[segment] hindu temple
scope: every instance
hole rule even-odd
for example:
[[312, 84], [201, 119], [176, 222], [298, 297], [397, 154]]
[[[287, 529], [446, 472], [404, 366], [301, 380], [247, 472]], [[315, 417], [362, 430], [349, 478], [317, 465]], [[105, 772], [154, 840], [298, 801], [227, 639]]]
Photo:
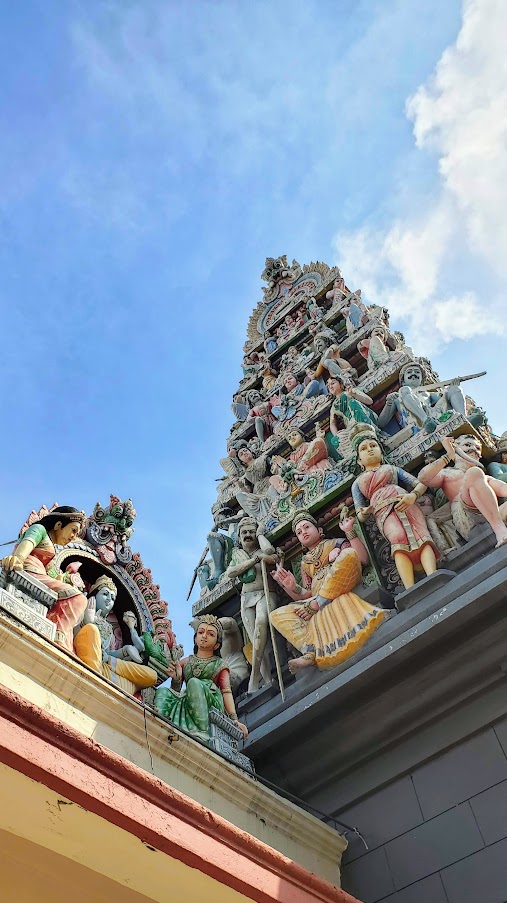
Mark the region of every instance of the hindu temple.
[[[101, 499], [90, 512], [42, 499], [12, 533], [16, 537], [0, 559], [0, 745], [2, 884], [6, 900], [49, 901], [84, 900], [166, 901], [172, 894], [193, 901], [321, 903], [507, 903], [507, 432], [497, 437], [470, 393], [484, 373], [437, 373], [390, 323], [388, 310], [349, 285], [339, 268], [319, 262], [303, 265], [283, 257], [265, 259], [261, 297], [250, 318], [224, 448], [217, 494], [187, 599], [173, 599], [135, 549], [136, 510], [132, 499]], [[194, 647], [178, 644], [169, 615], [187, 607]]]

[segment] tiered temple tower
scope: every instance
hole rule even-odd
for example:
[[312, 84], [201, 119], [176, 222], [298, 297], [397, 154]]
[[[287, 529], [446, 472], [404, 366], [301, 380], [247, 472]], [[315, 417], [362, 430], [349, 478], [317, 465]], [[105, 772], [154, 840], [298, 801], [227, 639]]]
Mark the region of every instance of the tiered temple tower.
[[[208, 544], [196, 570], [201, 589], [192, 614], [212, 613], [226, 619], [231, 640], [231, 669], [238, 713], [250, 730], [245, 750], [261, 773], [327, 815], [356, 826], [366, 841], [353, 834], [344, 861], [343, 886], [366, 903], [377, 901], [462, 900], [472, 885], [479, 900], [506, 900], [507, 686], [505, 675], [507, 640], [507, 559], [504, 499], [507, 495], [507, 436], [494, 437], [485, 414], [466, 393], [481, 374], [438, 374], [405, 343], [402, 333], [391, 330], [387, 309], [363, 302], [360, 291], [349, 289], [339, 269], [319, 262], [302, 266], [283, 257], [265, 260], [263, 298], [249, 319], [241, 380], [231, 405], [234, 414]], [[481, 882], [487, 872], [492, 888], [504, 886], [504, 895], [487, 896]], [[344, 572], [344, 562], [356, 567], [355, 578]]]

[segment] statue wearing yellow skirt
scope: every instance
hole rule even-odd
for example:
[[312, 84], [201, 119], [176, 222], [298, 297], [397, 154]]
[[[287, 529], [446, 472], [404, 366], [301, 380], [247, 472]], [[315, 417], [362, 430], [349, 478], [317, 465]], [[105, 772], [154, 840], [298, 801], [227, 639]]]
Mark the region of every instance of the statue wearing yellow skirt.
[[293, 574], [279, 565], [271, 574], [294, 601], [273, 611], [270, 616], [273, 626], [296, 648], [302, 653], [302, 657], [291, 660], [288, 665], [292, 673], [309, 666], [325, 669], [339, 665], [360, 649], [387, 616], [387, 612], [362, 600], [352, 591], [361, 580], [362, 567], [369, 559], [362, 541], [355, 535], [353, 518], [348, 518], [340, 523], [348, 539], [325, 539], [314, 518], [306, 512], [300, 512], [293, 521], [293, 530], [305, 550], [301, 567], [303, 587], [298, 585]]
[[78, 657], [91, 668], [131, 695], [140, 690], [154, 686], [157, 680], [157, 672], [151, 668], [131, 660], [140, 657], [135, 647], [125, 646], [114, 651], [110, 647], [114, 636], [112, 626], [107, 620], [107, 616], [112, 609], [117, 596], [117, 589], [112, 579], [104, 575], [99, 578], [90, 589], [87, 607], [83, 617], [82, 626], [76, 629], [74, 640], [74, 648]]

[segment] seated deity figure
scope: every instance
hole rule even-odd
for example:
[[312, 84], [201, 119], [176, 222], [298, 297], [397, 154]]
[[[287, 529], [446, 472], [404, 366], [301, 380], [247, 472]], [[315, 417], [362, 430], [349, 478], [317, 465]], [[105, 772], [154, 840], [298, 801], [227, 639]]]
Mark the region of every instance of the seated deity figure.
[[64, 574], [56, 568], [53, 563], [56, 553], [55, 545], [64, 546], [77, 539], [83, 527], [86, 517], [84, 512], [70, 506], [59, 506], [53, 508], [49, 513], [31, 524], [19, 537], [12, 554], [3, 558], [0, 563], [4, 571], [22, 570], [32, 575], [56, 593], [58, 598], [46, 617], [56, 625], [56, 642], [70, 653], [74, 653], [73, 629], [80, 623], [87, 606], [87, 600], [82, 591], [84, 585], [79, 575], [68, 572]]
[[361, 290], [357, 290], [350, 298], [347, 305], [342, 307], [342, 313], [345, 319], [347, 335], [351, 335], [365, 324], [369, 318], [368, 311], [361, 298]]
[[239, 393], [237, 393], [233, 396], [233, 400], [231, 405], [231, 409], [237, 421], [242, 422], [247, 418], [249, 410], [247, 403], [246, 405], [245, 397]]
[[317, 302], [314, 296], [308, 298], [306, 305], [309, 317], [312, 325], [319, 324], [323, 320], [324, 316], [324, 312]]
[[272, 414], [272, 404], [271, 400], [263, 401], [261, 393], [256, 390], [252, 389], [246, 395], [248, 405], [250, 409], [247, 418], [254, 420], [256, 434], [262, 444], [272, 433], [272, 429], [275, 419]]
[[247, 692], [252, 693], [259, 689], [261, 678], [266, 686], [271, 685], [271, 675], [267, 650], [269, 625], [268, 620], [269, 610], [276, 605], [277, 599], [276, 592], [265, 566], [278, 563], [278, 556], [275, 549], [262, 534], [258, 535], [256, 520], [245, 516], [239, 523], [237, 545], [232, 554], [231, 562], [226, 572], [227, 578], [239, 577], [242, 583], [241, 598], [241, 617], [252, 646], [252, 668]]
[[113, 629], [106, 616], [112, 611], [117, 593], [117, 589], [112, 579], [104, 575], [98, 578], [89, 591], [88, 603], [84, 613], [81, 627], [75, 628], [74, 645], [77, 656], [92, 669], [103, 676], [122, 689], [131, 694], [155, 685], [157, 678], [157, 672], [151, 668], [135, 662], [131, 658], [136, 658], [135, 647], [125, 646], [116, 650], [111, 648], [114, 637]]
[[344, 299], [348, 297], [343, 277], [341, 276], [336, 277], [333, 283], [333, 288], [326, 293], [326, 299], [331, 302], [332, 305], [337, 304], [345, 304]]
[[325, 383], [321, 378], [311, 379], [303, 385], [297, 379], [294, 374], [289, 372], [285, 377], [284, 384], [287, 395], [301, 396], [303, 398], [313, 398], [322, 395], [328, 395]]
[[354, 428], [352, 441], [356, 451], [358, 464], [362, 472], [352, 484], [352, 496], [359, 521], [363, 522], [372, 515], [379, 531], [390, 544], [395, 565], [405, 589], [412, 587], [415, 581], [414, 568], [419, 568], [429, 575], [436, 571], [436, 558], [440, 554], [430, 534], [422, 510], [415, 502], [426, 492], [426, 486], [403, 469], [386, 463], [375, 431], [367, 425], [359, 425]]
[[422, 365], [416, 361], [406, 363], [400, 370], [400, 391], [388, 395], [383, 409], [380, 413], [378, 422], [381, 427], [387, 426], [393, 417], [397, 418], [400, 428], [410, 426], [414, 433], [423, 430], [427, 432], [433, 432], [437, 426], [437, 421], [450, 411], [455, 411], [466, 417], [465, 399], [458, 380], [452, 381], [442, 391], [434, 392], [423, 390], [419, 388], [428, 382], [427, 375]]
[[292, 674], [306, 667], [316, 666], [320, 669], [332, 668], [344, 662], [363, 646], [386, 617], [387, 612], [363, 601], [352, 591], [361, 581], [362, 565], [368, 563], [368, 554], [362, 542], [356, 535], [353, 517], [347, 517], [340, 524], [346, 538], [326, 539], [314, 518], [307, 512], [301, 512], [294, 518], [292, 528], [304, 550], [301, 567], [302, 585], [298, 584], [293, 574], [280, 565], [272, 572], [273, 579], [278, 582], [293, 601], [271, 612], [270, 619], [273, 626], [303, 655], [288, 662]]
[[356, 387], [335, 376], [331, 376], [327, 382], [329, 394], [335, 397], [330, 414], [330, 430], [334, 436], [337, 436], [340, 430], [339, 422], [342, 421], [346, 428], [350, 428], [355, 423], [366, 423], [377, 427], [377, 415], [367, 408], [373, 404], [373, 399]]
[[[499, 503], [499, 499], [507, 498], [507, 484], [485, 473], [480, 461], [482, 449], [480, 440], [476, 436], [465, 434], [455, 438], [445, 437], [442, 441], [446, 454], [423, 468], [419, 474], [419, 481], [429, 487], [442, 489], [450, 503], [454, 525], [462, 537], [467, 541], [473, 526], [488, 521], [496, 537], [498, 547], [507, 542], [507, 502]], [[453, 467], [448, 466], [451, 462], [455, 462]]]
[[494, 459], [486, 466], [487, 474], [497, 479], [507, 483], [507, 432], [504, 432], [498, 440], [496, 444], [497, 452]]
[[[229, 668], [221, 656], [221, 649], [223, 630], [219, 619], [210, 613], [199, 617], [194, 636], [194, 653], [178, 662], [171, 662], [168, 667], [170, 678], [157, 688], [155, 696], [155, 707], [159, 714], [167, 718], [177, 727], [182, 728], [205, 742], [210, 741], [210, 712], [212, 708], [227, 715], [242, 731], [244, 738], [249, 734], [246, 726], [238, 721], [229, 678]], [[182, 692], [181, 687], [184, 680], [187, 688]]]
[[262, 521], [267, 517], [278, 500], [280, 493], [286, 489], [284, 481], [277, 475], [277, 467], [272, 468], [270, 455], [265, 454], [255, 457], [245, 442], [238, 450], [238, 456], [244, 467], [244, 477], [239, 483], [239, 488], [236, 492], [236, 498], [243, 511], [258, 522]]
[[[329, 458], [323, 431], [317, 427], [315, 439], [311, 441], [306, 441], [303, 434], [300, 430], [293, 428], [288, 435], [288, 442], [292, 450], [289, 455], [289, 460], [295, 464], [298, 471], [304, 473], [321, 473], [333, 469], [333, 463]], [[279, 465], [287, 464], [286, 459], [274, 455], [274, 459]]]
[[[388, 338], [388, 330], [384, 325], [379, 323], [372, 331], [368, 338], [358, 342], [357, 348], [361, 355], [367, 359], [368, 370], [373, 370], [387, 363], [399, 360], [402, 355], [400, 351], [393, 351], [389, 349], [387, 344]], [[393, 340], [391, 344], [396, 344]]]
[[264, 348], [267, 354], [271, 354], [277, 349], [278, 345], [277, 341], [270, 330], [266, 330], [264, 333]]
[[326, 371], [331, 376], [336, 376], [341, 377], [344, 372], [353, 380], [357, 379], [357, 371], [346, 359], [341, 357], [338, 344], [329, 344], [329, 338], [326, 333], [318, 332], [314, 338], [314, 348], [320, 357], [320, 361], [313, 375], [314, 379], [320, 379]]

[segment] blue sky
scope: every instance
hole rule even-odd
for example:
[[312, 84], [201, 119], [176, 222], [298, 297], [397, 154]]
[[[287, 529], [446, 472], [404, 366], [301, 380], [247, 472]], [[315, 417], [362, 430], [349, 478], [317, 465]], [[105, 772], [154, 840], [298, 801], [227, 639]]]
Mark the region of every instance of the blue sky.
[[1, 9], [0, 288], [3, 334], [0, 376], [3, 424], [0, 540], [14, 536], [31, 508], [57, 501], [91, 510], [96, 501], [107, 502], [110, 492], [133, 499], [139, 516], [132, 543], [161, 586], [180, 639], [188, 645], [190, 606], [184, 602], [194, 565], [204, 545], [231, 416], [229, 404], [238, 381], [247, 319], [261, 296], [260, 276], [266, 255], [339, 263], [348, 283], [392, 308], [394, 322], [417, 352], [429, 352], [442, 376], [489, 369], [472, 394], [487, 407], [496, 432], [507, 428], [500, 388], [505, 382], [506, 183], [505, 116], [506, 79], [500, 42], [505, 9], [500, 0], [410, 0], [328, 0], [223, 0], [219, 2], [27, 0]]

